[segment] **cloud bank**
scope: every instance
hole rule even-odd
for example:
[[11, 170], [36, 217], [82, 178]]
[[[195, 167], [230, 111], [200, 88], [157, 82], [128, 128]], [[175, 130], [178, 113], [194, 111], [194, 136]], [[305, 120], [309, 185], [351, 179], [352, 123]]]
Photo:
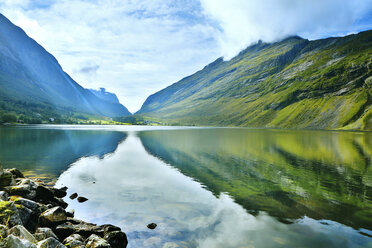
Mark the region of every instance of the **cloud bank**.
[[269, 42], [278, 40], [290, 35], [299, 35], [311, 39], [323, 38], [334, 35], [343, 35], [365, 29], [372, 28], [372, 24], [371, 17], [363, 22], [363, 18], [367, 15], [372, 16], [372, 0], [264, 0], [201, 0], [202, 6], [205, 10], [205, 14], [216, 21], [222, 30], [219, 34], [218, 38], [222, 53], [226, 58], [230, 58], [252, 43], [261, 40]]

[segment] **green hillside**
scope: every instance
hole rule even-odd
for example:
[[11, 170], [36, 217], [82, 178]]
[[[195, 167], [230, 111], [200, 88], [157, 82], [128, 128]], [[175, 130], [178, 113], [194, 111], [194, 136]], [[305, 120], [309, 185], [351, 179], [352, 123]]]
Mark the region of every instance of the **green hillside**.
[[310, 41], [297, 37], [293, 37], [271, 44], [260, 42], [247, 48], [228, 62], [220, 58], [196, 73], [148, 97], [141, 109], [133, 118], [173, 125], [199, 125], [298, 128], [337, 129], [351, 129], [372, 130], [372, 30], [339, 38], [332, 38]]

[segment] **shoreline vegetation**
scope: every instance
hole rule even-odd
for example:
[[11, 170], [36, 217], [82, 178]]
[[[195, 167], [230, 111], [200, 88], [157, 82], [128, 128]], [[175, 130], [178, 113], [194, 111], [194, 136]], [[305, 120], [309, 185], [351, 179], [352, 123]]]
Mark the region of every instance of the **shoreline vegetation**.
[[[119, 227], [110, 224], [100, 225], [85, 222], [74, 218], [74, 209], [66, 210], [68, 205], [63, 199], [67, 194], [67, 186], [60, 189], [48, 186], [40, 180], [27, 178], [17, 168], [9, 169], [3, 169], [0, 164], [0, 247], [11, 248], [45, 248], [49, 247], [68, 248], [92, 248], [96, 247], [109, 248], [125, 248], [128, 243], [126, 235]], [[82, 203], [88, 199], [81, 197], [76, 200]]]

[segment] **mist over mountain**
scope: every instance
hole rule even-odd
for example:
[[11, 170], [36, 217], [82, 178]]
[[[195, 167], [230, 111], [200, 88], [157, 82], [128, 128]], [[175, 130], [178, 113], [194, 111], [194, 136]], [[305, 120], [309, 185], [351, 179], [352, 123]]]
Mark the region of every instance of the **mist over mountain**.
[[220, 58], [194, 74], [148, 97], [140, 110], [136, 114], [137, 118], [172, 125], [206, 125], [229, 126], [297, 128], [336, 129], [353, 129], [372, 130], [372, 30], [339, 38], [331, 38], [311, 41], [297, 37], [289, 37], [279, 42], [271, 43], [260, 42], [247, 48], [229, 61], [224, 61]]
[[7, 112], [12, 111], [18, 114], [23, 114], [27, 115], [40, 114], [48, 115], [70, 113], [82, 113], [91, 115], [111, 117], [130, 115], [126, 108], [117, 101], [114, 101], [97, 96], [89, 90], [84, 88], [77, 83], [67, 74], [63, 70], [56, 59], [41, 46], [27, 35], [22, 29], [14, 25], [4, 16], [0, 14], [0, 110]]

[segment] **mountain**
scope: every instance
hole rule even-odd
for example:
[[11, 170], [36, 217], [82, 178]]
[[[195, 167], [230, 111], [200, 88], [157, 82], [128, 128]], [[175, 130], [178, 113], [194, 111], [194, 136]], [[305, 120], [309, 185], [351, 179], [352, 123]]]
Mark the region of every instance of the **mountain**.
[[105, 88], [100, 88], [99, 90], [89, 89], [91, 93], [92, 93], [97, 97], [108, 102], [120, 104], [120, 103], [116, 95], [116, 94], [108, 92], [107, 92]]
[[77, 83], [66, 73], [63, 70], [56, 59], [41, 46], [27, 35], [24, 31], [10, 22], [7, 18], [0, 14], [0, 109], [4, 112], [12, 112], [17, 114], [46, 116], [80, 113], [98, 116], [112, 117], [130, 115], [127, 109], [117, 101], [108, 101], [97, 96], [89, 90], [84, 88]]
[[273, 43], [260, 42], [247, 48], [231, 60], [225, 62], [221, 57], [194, 74], [148, 97], [139, 111], [135, 115], [137, 119], [149, 120], [172, 125], [206, 125], [262, 127], [299, 128], [332, 129], [353, 129], [372, 130], [372, 31], [368, 31], [344, 37], [323, 39], [311, 41], [295, 36]]

